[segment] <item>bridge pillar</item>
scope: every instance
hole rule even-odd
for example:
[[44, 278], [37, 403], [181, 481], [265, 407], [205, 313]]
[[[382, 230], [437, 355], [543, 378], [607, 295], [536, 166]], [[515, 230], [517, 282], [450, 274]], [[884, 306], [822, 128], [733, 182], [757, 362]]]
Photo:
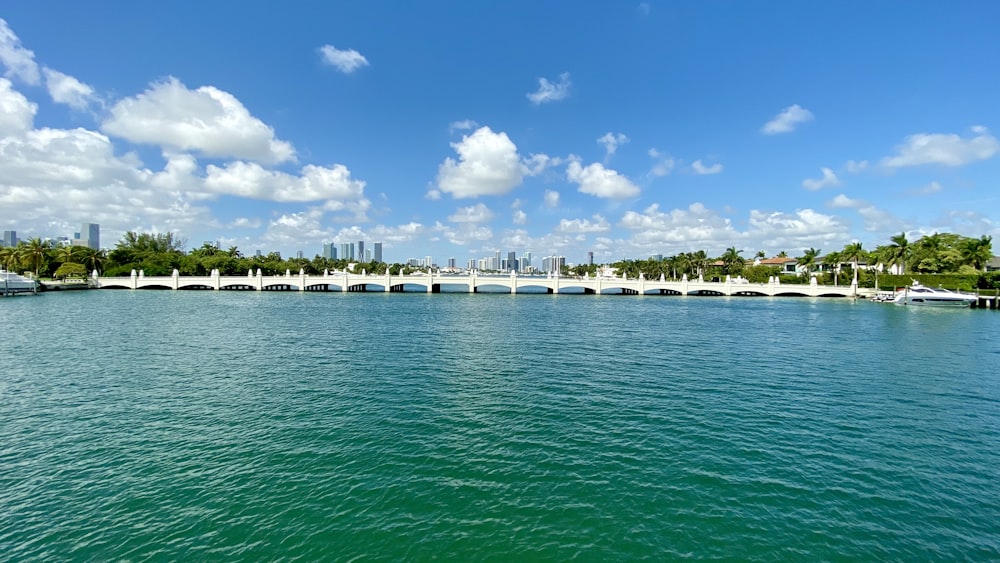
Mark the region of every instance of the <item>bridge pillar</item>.
[[348, 286], [349, 286], [348, 274], [345, 269], [342, 276], [341, 291], [344, 292], [348, 292], [349, 288]]
[[427, 281], [427, 293], [433, 293], [433, 274], [431, 270], [429, 268], [428, 272]]
[[304, 271], [301, 268], [298, 276], [299, 280], [299, 291], [304, 293], [306, 285], [306, 277]]
[[384, 286], [384, 291], [387, 292], [391, 292], [391, 276], [387, 266], [386, 270]]
[[475, 270], [471, 270], [469, 275], [468, 288], [468, 293], [477, 293], [476, 284], [476, 275]]

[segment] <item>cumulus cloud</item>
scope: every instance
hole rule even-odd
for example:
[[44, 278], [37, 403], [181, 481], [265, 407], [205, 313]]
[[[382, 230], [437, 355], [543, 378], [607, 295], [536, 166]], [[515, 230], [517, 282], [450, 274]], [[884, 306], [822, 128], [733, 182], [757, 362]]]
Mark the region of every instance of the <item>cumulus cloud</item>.
[[533, 104], [538, 105], [545, 103], [557, 101], [564, 99], [569, 95], [570, 81], [570, 74], [566, 72], [559, 75], [559, 81], [554, 83], [543, 77], [538, 79], [539, 83], [539, 90], [526, 94], [526, 96]]
[[33, 120], [37, 110], [37, 104], [32, 103], [21, 93], [13, 89], [11, 82], [5, 78], [0, 78], [0, 135], [6, 135], [23, 133], [31, 129], [33, 125]]
[[96, 100], [93, 88], [66, 74], [47, 68], [43, 68], [47, 90], [54, 102], [66, 104], [77, 110], [85, 109]]
[[594, 163], [583, 168], [578, 161], [571, 161], [567, 168], [567, 180], [579, 184], [578, 191], [598, 197], [613, 199], [624, 199], [637, 196], [641, 190], [627, 178], [621, 175], [616, 170], [606, 169], [601, 163]]
[[449, 216], [448, 220], [455, 223], [482, 223], [490, 221], [494, 218], [494, 213], [484, 204], [481, 203], [473, 206], [464, 207], [457, 209], [455, 213]]
[[451, 194], [455, 198], [468, 198], [486, 195], [504, 195], [523, 182], [524, 169], [519, 159], [516, 146], [504, 132], [495, 133], [485, 125], [470, 135], [463, 136], [461, 142], [451, 143], [452, 148], [460, 155], [458, 161], [449, 157], [439, 166], [438, 177], [438, 188], [443, 192]]
[[221, 167], [210, 165], [206, 168], [205, 188], [212, 193], [241, 196], [250, 198], [282, 202], [307, 202], [325, 200], [361, 200], [366, 182], [353, 179], [350, 172], [344, 165], [338, 164], [331, 167], [308, 165], [301, 169], [301, 175], [297, 176], [278, 171], [266, 169], [256, 163], [240, 161], [233, 161]]
[[606, 154], [605, 157], [605, 162], [609, 161], [616, 151], [619, 146], [629, 142], [629, 138], [625, 135], [621, 133], [613, 134], [615, 133], [608, 132], [597, 140], [597, 142], [605, 147]]
[[512, 222], [516, 225], [522, 225], [526, 224], [527, 220], [527, 214], [523, 210], [517, 209], [513, 212]]
[[864, 205], [866, 203], [862, 200], [850, 198], [844, 194], [837, 194], [829, 203], [830, 207], [837, 208], [848, 208], [855, 209]]
[[823, 167], [825, 168], [821, 168], [822, 177], [818, 179], [808, 178], [802, 181], [802, 186], [807, 189], [813, 191], [828, 187], [839, 185], [841, 182], [830, 168]]
[[246, 159], [272, 164], [295, 160], [295, 151], [291, 144], [275, 138], [273, 129], [251, 115], [241, 102], [230, 94], [211, 86], [204, 86], [192, 91], [175, 78], [171, 77], [164, 81], [152, 84], [143, 94], [120, 100], [110, 109], [110, 116], [102, 123], [102, 130], [107, 133], [137, 143], [157, 145], [179, 151], [194, 151], [208, 157]]
[[321, 59], [325, 64], [335, 67], [343, 73], [349, 74], [362, 67], [369, 66], [368, 60], [356, 50], [352, 49], [341, 50], [336, 48], [332, 45], [327, 44], [319, 48]]
[[697, 160], [692, 163], [691, 167], [694, 174], [699, 175], [710, 175], [719, 173], [723, 170], [723, 166], [721, 163], [717, 163], [706, 166], [701, 160]]
[[983, 126], [976, 126], [971, 128], [974, 136], [964, 138], [956, 134], [933, 134], [921, 133], [907, 136], [902, 144], [896, 146], [894, 155], [881, 159], [881, 165], [890, 168], [897, 168], [927, 164], [937, 164], [947, 166], [962, 166], [976, 161], [989, 159], [1000, 151], [1000, 142]]
[[598, 214], [594, 214], [592, 220], [586, 219], [575, 219], [569, 220], [565, 219], [561, 219], [559, 224], [556, 228], [556, 231], [562, 233], [601, 233], [611, 231], [611, 225], [605, 218]]
[[784, 109], [770, 121], [769, 121], [762, 127], [761, 132], [768, 135], [791, 132], [800, 124], [810, 121], [814, 118], [813, 114], [808, 110], [796, 104], [795, 104]]
[[671, 156], [660, 151], [652, 147], [648, 152], [649, 156], [655, 160], [655, 163], [649, 174], [656, 177], [660, 177], [668, 175], [674, 169], [676, 162]]
[[748, 225], [747, 238], [759, 243], [760, 247], [774, 248], [808, 246], [847, 239], [849, 232], [849, 225], [842, 219], [836, 216], [820, 213], [810, 209], [800, 209], [792, 213], [751, 210]]
[[41, 82], [39, 68], [34, 59], [34, 52], [23, 47], [20, 40], [4, 19], [0, 18], [0, 61], [6, 68], [5, 77], [14, 77], [30, 85], [37, 85]]
[[554, 208], [558, 206], [560, 201], [560, 196], [559, 192], [552, 190], [547, 189], [544, 193], [543, 200], [546, 207], [550, 208]]

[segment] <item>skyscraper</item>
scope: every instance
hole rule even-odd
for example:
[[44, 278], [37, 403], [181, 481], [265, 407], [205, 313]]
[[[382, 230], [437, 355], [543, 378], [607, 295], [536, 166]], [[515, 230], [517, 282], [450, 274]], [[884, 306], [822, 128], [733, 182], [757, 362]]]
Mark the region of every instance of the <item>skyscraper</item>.
[[14, 230], [3, 230], [3, 236], [2, 245], [8, 247], [13, 247], [17, 246], [18, 241], [16, 231]]
[[519, 269], [515, 251], [509, 251], [507, 258], [507, 269], [509, 270], [518, 271]]
[[323, 258], [328, 259], [336, 259], [336, 251], [334, 243], [323, 243]]
[[592, 251], [588, 251], [587, 256], [587, 265], [589, 266], [594, 264], [594, 256]]
[[81, 245], [86, 246], [97, 251], [100, 247], [100, 228], [99, 224], [91, 223], [83, 223], [81, 230]]
[[377, 241], [374, 245], [374, 261], [380, 264], [383, 260], [382, 255], [382, 243]]
[[362, 241], [358, 241], [357, 246], [357, 254], [358, 260], [362, 261], [366, 260], [365, 248], [365, 244], [363, 240]]

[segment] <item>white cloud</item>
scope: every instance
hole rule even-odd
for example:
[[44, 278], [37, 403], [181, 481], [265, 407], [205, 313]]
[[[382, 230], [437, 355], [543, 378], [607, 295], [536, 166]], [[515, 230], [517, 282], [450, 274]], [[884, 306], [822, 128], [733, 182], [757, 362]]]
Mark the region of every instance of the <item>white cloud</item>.
[[562, 164], [563, 159], [558, 157], [550, 157], [545, 154], [533, 154], [529, 157], [522, 160], [522, 162], [525, 174], [529, 176], [536, 176], [548, 169]]
[[557, 232], [564, 233], [601, 233], [611, 231], [611, 226], [605, 218], [598, 214], [595, 214], [592, 221], [588, 219], [571, 219], [573, 220], [562, 219], [556, 229]]
[[568, 96], [571, 84], [569, 79], [571, 75], [566, 71], [560, 75], [558, 83], [554, 83], [545, 78], [539, 78], [539, 89], [535, 92], [528, 93], [526, 96], [533, 104], [538, 105], [544, 103], [562, 100]]
[[457, 131], [471, 130], [478, 126], [478, 123], [470, 119], [466, 119], [466, 120], [450, 122], [449, 127], [449, 133], [453, 133]]
[[518, 209], [513, 212], [512, 222], [516, 225], [522, 225], [526, 224], [527, 220], [527, 214], [522, 210]]
[[409, 242], [415, 240], [426, 232], [426, 228], [421, 223], [413, 222], [393, 227], [383, 225], [379, 225], [370, 230], [371, 236], [384, 242], [397, 244]]
[[19, 92], [13, 89], [11, 82], [5, 78], [0, 78], [0, 135], [20, 134], [31, 129], [33, 125], [33, 120], [37, 110], [37, 105], [31, 102]]
[[432, 188], [426, 192], [425, 197], [427, 199], [436, 201], [441, 199], [442, 195], [440, 190]]
[[844, 240], [849, 237], [849, 225], [837, 216], [820, 213], [810, 209], [800, 209], [792, 213], [751, 210], [748, 224], [747, 239], [757, 243], [757, 246], [764, 248], [796, 248]]
[[621, 133], [616, 134], [609, 132], [596, 140], [605, 147], [606, 154], [604, 158], [606, 163], [615, 153], [619, 146], [629, 142], [629, 138], [625, 135]]
[[278, 171], [266, 169], [255, 163], [235, 161], [220, 167], [209, 165], [206, 169], [205, 188], [213, 193], [230, 195], [281, 202], [307, 202], [325, 200], [361, 200], [366, 182], [353, 179], [350, 172], [344, 165], [338, 164], [328, 168], [314, 165], [307, 165], [301, 169], [301, 175], [297, 176]]
[[856, 161], [852, 160], [848, 160], [845, 166], [848, 173], [855, 174], [860, 173], [867, 169], [869, 164], [867, 160]]
[[813, 191], [828, 187], [839, 185], [841, 182], [830, 168], [821, 167], [822, 177], [818, 179], [808, 178], [802, 181], [802, 186], [807, 189]]
[[295, 160], [295, 151], [291, 144], [275, 138], [273, 129], [251, 115], [241, 102], [230, 94], [208, 85], [190, 91], [178, 79], [170, 77], [165, 81], [153, 84], [142, 94], [121, 100], [110, 109], [110, 117], [101, 125], [104, 132], [138, 143], [152, 144], [184, 152], [195, 151], [207, 157], [250, 159], [268, 164], [272, 164]]
[[230, 228], [244, 228], [255, 229], [260, 228], [262, 224], [260, 219], [256, 218], [239, 217], [231, 221], [229, 225]]
[[459, 162], [449, 157], [440, 165], [438, 175], [438, 186], [441, 191], [451, 194], [455, 198], [477, 197], [483, 195], [503, 195], [522, 183], [524, 170], [517, 153], [517, 148], [504, 132], [495, 133], [485, 125], [470, 135], [463, 136], [462, 141], [450, 145], [459, 154]]
[[560, 201], [560, 196], [559, 192], [552, 190], [546, 189], [544, 193], [544, 205], [549, 208], [554, 208], [558, 206]]
[[43, 71], [45, 76], [46, 86], [51, 97], [55, 102], [66, 104], [77, 110], [82, 110], [87, 108], [91, 102], [95, 101], [94, 90], [88, 85], [81, 82], [73, 77], [52, 69], [44, 68]]
[[668, 175], [675, 168], [675, 160], [667, 154], [661, 152], [654, 148], [648, 150], [648, 155], [656, 161], [649, 174], [653, 176], [660, 177]]
[[867, 204], [862, 200], [850, 198], [844, 194], [839, 194], [829, 202], [829, 205], [834, 208], [847, 208], [856, 209]]
[[15, 77], [24, 82], [31, 85], [36, 85], [40, 83], [40, 75], [38, 66], [34, 59], [34, 52], [23, 47], [19, 39], [4, 19], [0, 18], [0, 62], [7, 68], [4, 77]]
[[1000, 151], [1000, 142], [983, 127], [976, 126], [971, 128], [975, 136], [970, 138], [964, 138], [956, 134], [932, 134], [922, 133], [911, 135], [905, 138], [903, 143], [895, 147], [895, 155], [883, 158], [880, 164], [890, 168], [896, 168], [929, 164], [938, 164], [946, 166], [962, 166], [976, 161], [989, 159]]
[[725, 246], [728, 240], [731, 244], [740, 238], [728, 219], [721, 217], [700, 203], [693, 203], [686, 209], [675, 209], [667, 213], [659, 210], [659, 204], [652, 204], [641, 212], [627, 211], [620, 220], [620, 226], [635, 233], [631, 236], [631, 243], [640, 249], [668, 252], [672, 249], [678, 251], [689, 251], [701, 246]]
[[319, 48], [321, 58], [324, 63], [335, 67], [342, 72], [349, 74], [362, 67], [369, 66], [368, 60], [356, 50], [352, 49], [340, 50], [331, 45], [327, 44]]
[[582, 167], [578, 161], [572, 161], [567, 168], [567, 180], [579, 184], [578, 191], [597, 197], [615, 199], [624, 199], [637, 196], [641, 190], [634, 183], [614, 170], [604, 168], [601, 163], [593, 163], [586, 167]]
[[710, 175], [719, 173], [723, 170], [723, 166], [720, 162], [709, 166], [704, 165], [701, 160], [697, 160], [692, 163], [691, 167], [693, 172], [698, 175]]
[[483, 202], [473, 206], [464, 207], [457, 209], [455, 213], [448, 217], [449, 221], [457, 223], [482, 223], [490, 221], [494, 218], [494, 214]]
[[786, 108], [762, 127], [761, 132], [768, 135], [791, 132], [800, 124], [810, 121], [814, 118], [813, 114], [808, 110], [796, 104]]

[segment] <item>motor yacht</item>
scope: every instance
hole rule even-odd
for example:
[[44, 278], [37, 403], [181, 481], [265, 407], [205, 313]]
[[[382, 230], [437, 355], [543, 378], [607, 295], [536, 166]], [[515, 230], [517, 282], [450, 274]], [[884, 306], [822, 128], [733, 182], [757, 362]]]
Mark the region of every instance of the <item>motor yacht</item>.
[[37, 291], [38, 285], [37, 281], [5, 270], [0, 270], [0, 296], [7, 295], [11, 295], [19, 293], [33, 293]]
[[946, 307], [969, 307], [976, 301], [977, 297], [973, 295], [956, 292], [941, 288], [930, 288], [915, 282], [914, 284], [898, 291], [893, 301], [896, 305], [912, 305]]

